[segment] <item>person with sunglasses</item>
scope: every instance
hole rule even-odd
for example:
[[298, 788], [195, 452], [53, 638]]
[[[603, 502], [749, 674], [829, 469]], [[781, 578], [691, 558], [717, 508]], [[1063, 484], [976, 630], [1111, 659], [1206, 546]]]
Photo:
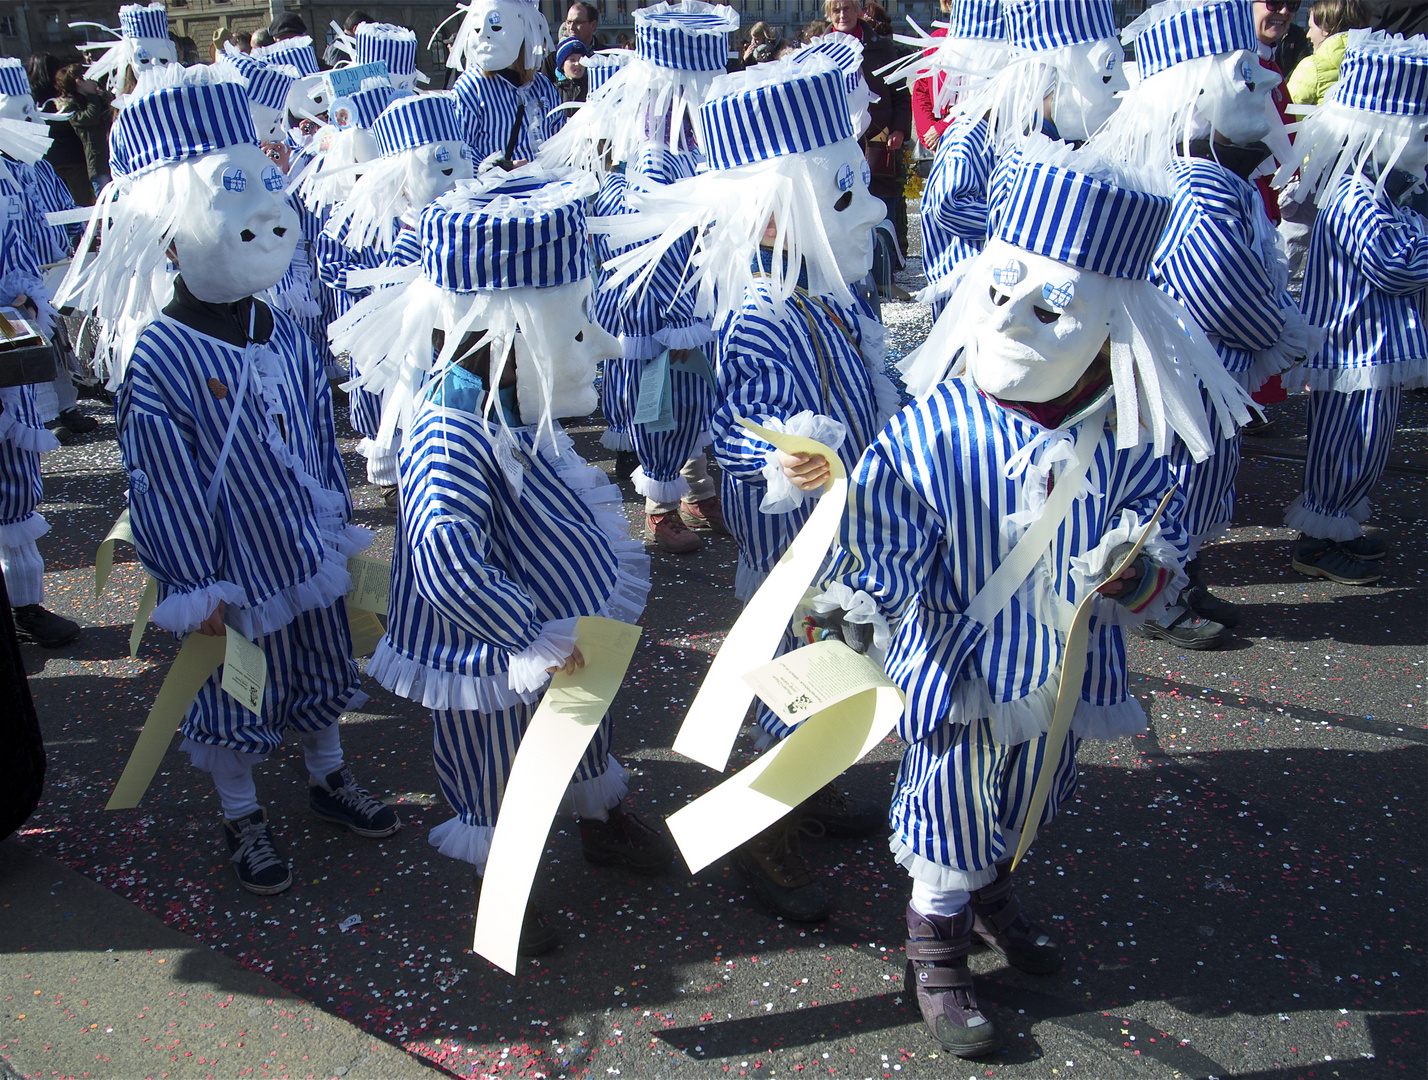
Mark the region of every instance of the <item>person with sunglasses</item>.
[[1253, 0], [1255, 31], [1261, 47], [1261, 58], [1273, 64], [1284, 75], [1292, 72], [1299, 62], [1313, 51], [1306, 29], [1295, 22], [1295, 17], [1301, 5], [1299, 0]]

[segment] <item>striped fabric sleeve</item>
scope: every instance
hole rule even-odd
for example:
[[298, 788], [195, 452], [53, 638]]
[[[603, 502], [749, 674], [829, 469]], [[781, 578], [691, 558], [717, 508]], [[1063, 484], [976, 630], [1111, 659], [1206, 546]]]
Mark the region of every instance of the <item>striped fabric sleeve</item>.
[[764, 484], [762, 472], [774, 447], [748, 433], [736, 422], [740, 417], [760, 424], [770, 416], [785, 420], [809, 407], [798, 398], [798, 382], [788, 366], [788, 356], [793, 346], [785, 327], [748, 309], [735, 313], [719, 345], [718, 386], [720, 396], [711, 425], [717, 441], [716, 451], [720, 468], [744, 482]]
[[516, 654], [535, 642], [542, 628], [534, 600], [489, 557], [495, 510], [492, 493], [468, 468], [449, 476], [432, 456], [433, 467], [415, 493], [414, 505], [408, 508], [407, 538], [410, 544], [412, 573], [417, 591], [442, 617], [483, 641]]
[[355, 298], [365, 296], [368, 290], [350, 290], [347, 284], [347, 273], [352, 270], [372, 268], [376, 261], [365, 251], [356, 251], [324, 232], [317, 234], [315, 245], [314, 261], [319, 279], [324, 285], [335, 290], [347, 292]]
[[940, 146], [923, 195], [924, 223], [930, 217], [941, 230], [978, 244], [986, 242], [988, 227], [988, 191], [993, 165], [985, 123], [980, 121], [968, 127], [955, 129], [944, 148]]
[[1245, 219], [1244, 203], [1227, 181], [1239, 179], [1214, 165], [1196, 162], [1198, 168], [1180, 178], [1174, 200], [1172, 223], [1156, 257], [1156, 270], [1204, 330], [1230, 347], [1252, 351], [1268, 349], [1279, 341], [1285, 325], [1280, 293], [1256, 247], [1253, 225]]
[[324, 473], [321, 478], [324, 487], [331, 491], [340, 492], [344, 500], [342, 519], [344, 525], [351, 522], [353, 508], [347, 477], [335, 428], [335, 415], [332, 388], [326, 367], [311, 339], [295, 325], [291, 336], [302, 355], [299, 370], [309, 373], [308, 397], [314, 435], [325, 461]]
[[919, 448], [929, 444], [925, 433], [915, 429], [927, 420], [925, 414], [906, 410], [897, 414], [863, 455], [851, 478], [848, 505], [825, 584], [842, 583], [855, 593], [861, 590], [873, 598], [888, 623], [894, 626], [927, 582], [930, 565], [942, 542], [943, 526], [920, 491], [919, 476], [929, 465], [919, 458]]
[[1351, 200], [1343, 208], [1348, 212], [1339, 220], [1345, 234], [1343, 243], [1345, 250], [1358, 253], [1360, 268], [1373, 287], [1391, 295], [1410, 295], [1428, 287], [1428, 232], [1420, 219], [1415, 221], [1411, 215], [1398, 216], [1389, 208], [1371, 198], [1365, 197]]
[[385, 265], [391, 267], [409, 266], [420, 262], [422, 255], [421, 237], [418, 230], [404, 226], [398, 231], [392, 248], [385, 257]]

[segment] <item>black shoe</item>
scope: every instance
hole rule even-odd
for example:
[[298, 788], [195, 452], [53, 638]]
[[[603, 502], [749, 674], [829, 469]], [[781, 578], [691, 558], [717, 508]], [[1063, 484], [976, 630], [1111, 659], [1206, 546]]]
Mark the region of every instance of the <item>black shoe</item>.
[[[560, 938], [548, 920], [529, 900], [524, 913], [518, 948], [518, 955], [532, 957], [548, 954], [561, 946]], [[483, 883], [482, 875], [473, 871], [473, 881], [479, 904], [479, 899]]]
[[583, 856], [588, 863], [598, 866], [618, 866], [637, 874], [654, 875], [667, 871], [675, 859], [675, 849], [660, 833], [646, 825], [640, 818], [618, 805], [609, 811], [609, 819], [605, 821], [581, 818], [579, 822]]
[[249, 815], [238, 819], [224, 820], [225, 837], [240, 884], [245, 890], [260, 895], [271, 895], [283, 892], [292, 885], [292, 877], [289, 868], [274, 844], [270, 828], [267, 823], [264, 809], [260, 808]]
[[1164, 640], [1183, 648], [1194, 650], [1212, 650], [1220, 647], [1226, 634], [1226, 628], [1221, 624], [1197, 616], [1185, 605], [1171, 607], [1161, 619], [1148, 621], [1140, 627], [1145, 637]]
[[1294, 570], [1312, 577], [1317, 577], [1347, 585], [1368, 585], [1377, 582], [1382, 575], [1382, 565], [1378, 562], [1361, 561], [1352, 557], [1335, 541], [1301, 535], [1294, 543], [1291, 556], [1291, 565]]
[[80, 635], [81, 627], [77, 623], [57, 615], [38, 604], [12, 608], [18, 641], [23, 643], [34, 644], [47, 648], [57, 648], [70, 643]]
[[1240, 429], [1242, 435], [1252, 437], [1267, 437], [1272, 436], [1276, 427], [1276, 421], [1253, 413], [1251, 421]]
[[615, 477], [617, 484], [621, 482], [629, 482], [631, 475], [640, 464], [637, 454], [633, 451], [617, 451], [615, 459]]
[[906, 942], [905, 995], [916, 1000], [930, 1035], [945, 1049], [963, 1058], [979, 1057], [993, 1052], [1001, 1046], [1002, 1038], [992, 1021], [978, 1006], [967, 958], [972, 936], [972, 913], [966, 909], [953, 916], [924, 916], [909, 904], [905, 912], [909, 936]]
[[380, 494], [384, 505], [389, 511], [400, 514], [400, 495], [398, 486], [394, 485], [385, 485], [380, 487]]
[[69, 428], [60, 419], [56, 419], [48, 422], [44, 425], [56, 438], [62, 444], [67, 444], [71, 441], [73, 434]]
[[357, 786], [350, 770], [346, 767], [327, 776], [323, 783], [309, 782], [310, 807], [315, 815], [324, 820], [342, 825], [361, 837], [382, 838], [393, 834], [401, 828], [400, 818], [394, 810]]
[[1194, 614], [1204, 620], [1230, 628], [1238, 627], [1240, 620], [1240, 611], [1238, 606], [1212, 594], [1203, 582], [1193, 581], [1180, 594], [1179, 602], [1189, 608]]
[[1373, 562], [1382, 560], [1388, 554], [1388, 545], [1381, 535], [1364, 535], [1345, 541], [1339, 542], [1338, 546], [1341, 551], [1351, 559], [1366, 562]]
[[831, 902], [826, 891], [813, 877], [802, 856], [799, 839], [803, 824], [794, 812], [735, 849], [733, 856], [734, 865], [747, 881], [755, 898], [777, 917], [796, 922], [822, 922], [831, 914]]
[[804, 820], [816, 821], [826, 835], [832, 838], [844, 839], [865, 837], [887, 828], [887, 810], [870, 800], [856, 798], [840, 790], [831, 782], [799, 806], [799, 812]]
[[98, 425], [97, 421], [74, 407], [59, 414], [58, 420], [74, 435], [81, 435], [90, 433], [97, 429]]

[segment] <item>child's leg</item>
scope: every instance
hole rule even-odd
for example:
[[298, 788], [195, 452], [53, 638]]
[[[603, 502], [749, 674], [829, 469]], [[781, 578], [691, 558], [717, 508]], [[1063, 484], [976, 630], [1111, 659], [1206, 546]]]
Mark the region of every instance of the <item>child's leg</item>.
[[579, 820], [583, 854], [587, 862], [601, 866], [618, 866], [636, 873], [655, 874], [665, 871], [674, 860], [674, 849], [667, 840], [622, 805], [628, 786], [626, 769], [609, 754], [613, 723], [607, 712], [577, 768], [568, 790], [567, 803]]
[[504, 790], [521, 738], [532, 715], [532, 707], [518, 703], [510, 708], [490, 713], [456, 710], [433, 710], [433, 757], [440, 786], [456, 817], [433, 828], [428, 841], [445, 855], [470, 863], [478, 876], [483, 874]]
[[1286, 523], [1310, 537], [1346, 542], [1363, 535], [1362, 523], [1370, 516], [1368, 497], [1384, 471], [1391, 450], [1402, 396], [1401, 388], [1342, 393], [1335, 391], [1314, 391], [1309, 394], [1308, 441], [1301, 496], [1286, 511]]
[[648, 425], [631, 423], [629, 430], [640, 463], [631, 478], [636, 491], [645, 497], [645, 510], [651, 535], [661, 549], [676, 553], [689, 553], [702, 546], [702, 541], [690, 530], [679, 515], [680, 503], [691, 493], [682, 469], [704, 440], [712, 407], [712, 390], [702, 376], [674, 369], [669, 376], [675, 426], [670, 431], [650, 432]]
[[629, 361], [621, 359], [608, 359], [603, 362], [601, 382], [601, 409], [606, 421], [607, 429], [601, 436], [601, 446], [620, 453], [633, 451], [634, 446], [630, 431], [630, 418], [633, 414], [638, 394], [638, 380], [642, 364], [638, 361]]

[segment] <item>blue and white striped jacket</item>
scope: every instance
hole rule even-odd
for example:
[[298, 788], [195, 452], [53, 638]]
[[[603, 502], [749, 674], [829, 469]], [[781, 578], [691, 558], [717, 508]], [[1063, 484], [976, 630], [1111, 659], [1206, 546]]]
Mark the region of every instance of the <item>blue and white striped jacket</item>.
[[72, 194], [48, 162], [43, 160], [30, 164], [6, 158], [3, 163], [18, 183], [18, 188], [0, 179], [0, 192], [8, 198], [19, 200], [19, 205], [11, 207], [11, 214], [40, 265], [48, 265], [69, 259], [84, 230], [84, 225], [50, 226], [44, 218], [47, 213], [75, 208]]
[[978, 254], [986, 242], [988, 234], [988, 188], [996, 160], [986, 119], [963, 117], [954, 122], [941, 137], [922, 197], [922, 220], [924, 268], [931, 291], [952, 276], [958, 264]]
[[[345, 559], [365, 545], [365, 530], [350, 529], [351, 501], [335, 435], [330, 385], [310, 342], [291, 317], [276, 311], [270, 345], [243, 349], [205, 335], [164, 315], [141, 334], [115, 403], [121, 455], [128, 476], [131, 523], [140, 560], [160, 585], [154, 622], [180, 633], [194, 628], [219, 598], [229, 602], [228, 623], [252, 639], [280, 628], [303, 611], [329, 605], [351, 588]], [[230, 454], [210, 512], [207, 496], [247, 367], [249, 372]]]
[[1321, 208], [1311, 235], [1306, 265], [1303, 303], [1306, 317], [1327, 331], [1323, 349], [1304, 366], [1311, 371], [1360, 369], [1408, 361], [1428, 362], [1428, 334], [1423, 323], [1428, 286], [1428, 222], [1414, 210], [1393, 204], [1387, 197], [1375, 198], [1373, 180], [1347, 175]]
[[543, 74], [537, 73], [532, 81], [518, 88], [501, 75], [487, 77], [476, 71], [466, 71], [459, 77], [453, 87], [457, 116], [476, 165], [492, 155], [504, 153], [508, 137], [516, 116], [518, 104], [524, 100], [525, 111], [520, 135], [513, 154], [513, 160], [533, 160], [542, 143], [560, 130], [565, 120], [565, 112], [556, 111], [562, 100], [553, 83]]
[[1257, 188], [1215, 161], [1179, 156], [1168, 166], [1175, 180], [1172, 217], [1152, 260], [1152, 280], [1186, 307], [1215, 346], [1228, 372], [1239, 375], [1252, 369], [1255, 353], [1278, 344], [1287, 324], [1285, 310], [1296, 306], [1287, 289], [1287, 263], [1280, 272], [1274, 263], [1284, 263], [1284, 255], [1273, 246], [1275, 234]]
[[[881, 432], [851, 475], [849, 507], [826, 581], [868, 594], [894, 632], [886, 661], [888, 674], [907, 694], [902, 736], [911, 743], [925, 737], [943, 721], [970, 722], [991, 715], [999, 742], [1014, 743], [1033, 737], [1048, 723], [1064, 644], [1057, 622], [1081, 597], [1070, 559], [1092, 552], [1132, 512], [1146, 522], [1172, 483], [1166, 462], [1145, 445], [1126, 452], [1116, 449], [1113, 417], [1106, 419], [1088, 474], [1089, 493], [1076, 501], [1032, 580], [1040, 591], [1019, 591], [978, 638], [980, 628], [962, 613], [1022, 535], [1006, 519], [1029, 508], [1029, 476], [1045, 484], [1049, 463], [1037, 467], [1054, 432], [984, 396], [964, 378], [940, 383], [927, 398], [904, 407]], [[1089, 663], [1081, 691], [1083, 703], [1132, 717], [1119, 605], [1104, 599], [1107, 608], [1092, 615]], [[1182, 500], [1173, 500], [1147, 549], [1159, 565], [1183, 563], [1187, 540], [1178, 518]], [[999, 714], [1014, 715], [1017, 701], [1040, 698], [1044, 705], [1019, 721], [997, 722]], [[1084, 418], [1064, 430], [1077, 436]], [[1076, 725], [1096, 732], [1096, 723]]]
[[[727, 316], [719, 332], [716, 348], [716, 408], [710, 423], [715, 456], [724, 475], [724, 516], [740, 547], [740, 561], [765, 572], [779, 558], [812, 512], [812, 498], [787, 514], [762, 514], [758, 508], [768, 487], [761, 472], [774, 447], [750, 435], [736, 421], [741, 417], [761, 424], [769, 417], [786, 420], [808, 409], [844, 424], [846, 436], [837, 453], [850, 471], [897, 402], [890, 384], [879, 394], [873, 380], [887, 381], [879, 365], [873, 370], [862, 354], [863, 320], [876, 321], [865, 300], [857, 297], [855, 306], [844, 306], [800, 289], [784, 304], [783, 318], [771, 319], [751, 299]], [[765, 306], [775, 299], [766, 295]]]

